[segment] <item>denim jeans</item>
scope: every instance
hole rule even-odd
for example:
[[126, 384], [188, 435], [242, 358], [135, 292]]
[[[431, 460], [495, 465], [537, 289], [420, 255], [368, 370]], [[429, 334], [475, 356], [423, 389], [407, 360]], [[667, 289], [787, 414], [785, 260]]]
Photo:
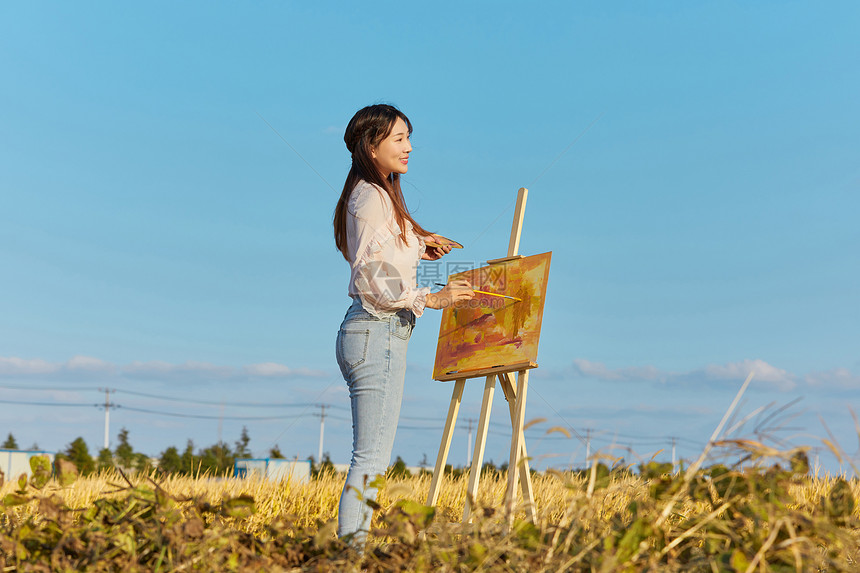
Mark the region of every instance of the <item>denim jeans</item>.
[[387, 318], [378, 318], [363, 310], [360, 300], [356, 298], [346, 314], [337, 336], [336, 347], [337, 361], [349, 389], [353, 424], [353, 444], [351, 461], [345, 485], [339, 503], [337, 536], [353, 534], [356, 542], [363, 542], [369, 529], [372, 516], [372, 509], [359, 498], [376, 500], [377, 490], [369, 485], [379, 473], [384, 475], [389, 465], [398, 421], [405, 378], [407, 345], [415, 323], [414, 314], [408, 310], [402, 310]]

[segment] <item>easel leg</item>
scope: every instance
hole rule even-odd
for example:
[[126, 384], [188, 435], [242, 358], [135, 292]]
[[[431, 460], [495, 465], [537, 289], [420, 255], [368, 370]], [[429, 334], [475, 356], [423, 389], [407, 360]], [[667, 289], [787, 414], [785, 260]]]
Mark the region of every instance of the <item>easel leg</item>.
[[513, 518], [513, 511], [518, 485], [520, 461], [525, 461], [521, 454], [524, 442], [523, 431], [528, 379], [528, 370], [523, 370], [518, 373], [518, 384], [515, 409], [515, 416], [513, 424], [506, 500], [506, 512], [510, 522]]
[[477, 495], [484, 454], [489, 421], [495, 387], [495, 376], [491, 375], [486, 378], [481, 411], [474, 449], [474, 454], [471, 466], [463, 517], [463, 522], [467, 524], [470, 520], [471, 508], [470, 499], [476, 499]]
[[443, 475], [449, 451], [457, 416], [461, 402], [466, 379], [457, 379], [455, 384], [443, 434], [429, 491], [427, 503], [428, 506], [435, 506], [438, 498], [440, 481]]
[[[524, 436], [520, 439], [522, 440], [521, 457], [522, 461], [519, 466], [520, 481], [525, 502], [527, 515], [532, 522], [536, 524], [536, 506], [528, 458]], [[499, 380], [508, 403], [510, 413], [512, 428], [515, 422], [515, 410], [517, 393], [514, 384], [513, 377], [508, 373], [498, 375]]]

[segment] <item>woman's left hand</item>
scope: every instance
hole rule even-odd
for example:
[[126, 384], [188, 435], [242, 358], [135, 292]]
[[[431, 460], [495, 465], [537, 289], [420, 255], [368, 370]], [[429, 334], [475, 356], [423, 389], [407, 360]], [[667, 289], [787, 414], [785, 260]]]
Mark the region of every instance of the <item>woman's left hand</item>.
[[424, 260], [437, 260], [449, 253], [452, 249], [452, 245], [443, 243], [438, 237], [431, 235], [429, 239], [440, 243], [440, 247], [435, 247], [427, 246], [425, 251], [421, 258]]

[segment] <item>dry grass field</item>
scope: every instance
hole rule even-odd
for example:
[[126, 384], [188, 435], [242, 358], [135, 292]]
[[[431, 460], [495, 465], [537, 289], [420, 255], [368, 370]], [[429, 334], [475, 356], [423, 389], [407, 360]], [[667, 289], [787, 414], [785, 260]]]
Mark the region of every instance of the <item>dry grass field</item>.
[[860, 571], [860, 513], [854, 501], [860, 493], [859, 481], [835, 477], [811, 478], [798, 457], [781, 463], [742, 469], [714, 466], [689, 475], [666, 473], [671, 467], [654, 463], [629, 471], [596, 466], [590, 475], [557, 472], [533, 475], [538, 509], [538, 523], [527, 522], [522, 508], [510, 519], [502, 513], [506, 475], [484, 475], [475, 518], [468, 527], [461, 524], [467, 478], [445, 479], [435, 513], [422, 505], [429, 488], [429, 475], [384, 481], [372, 536], [364, 553], [332, 535], [343, 476], [328, 474], [304, 483], [229, 478], [123, 475], [113, 471], [59, 483], [57, 479], [5, 484], [0, 488], [2, 532], [0, 536], [0, 570], [119, 571], [223, 571], [227, 570], [312, 571], [750, 571]]

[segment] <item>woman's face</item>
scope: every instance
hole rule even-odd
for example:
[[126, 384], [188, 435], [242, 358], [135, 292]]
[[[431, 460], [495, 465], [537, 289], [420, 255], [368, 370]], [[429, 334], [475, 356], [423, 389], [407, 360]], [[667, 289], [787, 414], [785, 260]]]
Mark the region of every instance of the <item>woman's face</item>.
[[386, 177], [393, 173], [405, 174], [408, 170], [408, 161], [409, 155], [412, 150], [409, 137], [408, 127], [402, 118], [398, 117], [389, 135], [375, 148], [371, 150], [373, 162], [382, 175]]

